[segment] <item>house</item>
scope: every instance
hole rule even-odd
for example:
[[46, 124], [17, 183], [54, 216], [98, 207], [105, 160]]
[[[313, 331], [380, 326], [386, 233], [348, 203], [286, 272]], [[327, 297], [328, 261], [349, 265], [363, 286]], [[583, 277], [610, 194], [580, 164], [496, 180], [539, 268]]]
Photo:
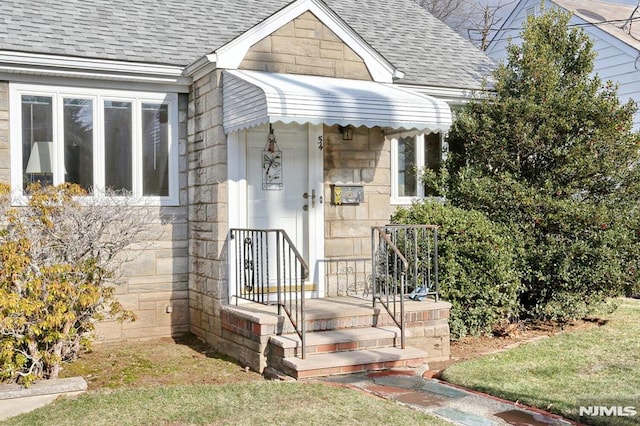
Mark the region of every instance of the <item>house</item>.
[[[597, 54], [594, 64], [594, 71], [603, 82], [611, 81], [619, 85], [618, 94], [621, 102], [626, 102], [630, 99], [640, 106], [640, 29], [637, 23], [640, 19], [640, 8], [633, 6], [595, 0], [546, 0], [542, 3], [538, 0], [521, 0], [503, 23], [501, 29], [496, 32], [486, 51], [488, 55], [498, 61], [506, 58], [506, 48], [510, 39], [516, 44], [524, 23], [529, 15], [541, 13], [541, 5], [547, 10], [553, 7], [558, 7], [573, 14], [568, 25], [582, 28], [594, 42], [594, 49]], [[634, 115], [634, 131], [640, 131], [640, 110]]]
[[[18, 202], [28, 181], [35, 176], [53, 183], [74, 182], [88, 188], [124, 188], [157, 216], [158, 240], [154, 239], [123, 272], [125, 281], [117, 290], [122, 304], [136, 313], [139, 321], [128, 323], [104, 322], [98, 326], [98, 340], [141, 339], [191, 332], [257, 370], [264, 369], [264, 343], [269, 330], [282, 329], [282, 322], [271, 323], [258, 313], [244, 314], [229, 307], [255, 288], [251, 283], [236, 286], [261, 259], [240, 259], [244, 254], [255, 255], [254, 238], [236, 238], [236, 229], [283, 229], [304, 274], [304, 293], [313, 300], [330, 295], [324, 284], [328, 260], [371, 258], [372, 227], [386, 224], [396, 205], [407, 204], [424, 194], [415, 174], [416, 167], [436, 166], [444, 149], [443, 137], [451, 123], [451, 108], [467, 101], [493, 67], [493, 61], [413, 2], [406, 0], [268, 0], [239, 2], [220, 0], [170, 2], [114, 0], [68, 0], [62, 1], [4, 0], [0, 24], [0, 181], [9, 183]], [[448, 357], [447, 305], [440, 303], [428, 319], [435, 357]], [[281, 251], [273, 247], [264, 250], [265, 263]], [[281, 265], [272, 260], [263, 272], [274, 272]], [[31, 158], [46, 158], [47, 167]]]

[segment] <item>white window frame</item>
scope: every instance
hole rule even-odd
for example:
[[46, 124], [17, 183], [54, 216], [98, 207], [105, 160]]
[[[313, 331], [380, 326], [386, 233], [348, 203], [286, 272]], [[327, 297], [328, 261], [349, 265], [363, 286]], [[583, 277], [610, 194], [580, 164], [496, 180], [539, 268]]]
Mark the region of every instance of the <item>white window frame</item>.
[[[105, 188], [104, 101], [131, 102], [133, 107], [132, 126], [133, 143], [132, 164], [132, 194], [135, 204], [145, 205], [174, 206], [179, 205], [179, 150], [178, 95], [174, 93], [154, 92], [102, 89], [86, 87], [69, 87], [11, 83], [9, 92], [10, 102], [11, 185], [13, 202], [19, 205], [28, 202], [23, 190], [22, 149], [22, 112], [21, 101], [23, 95], [52, 97], [53, 107], [52, 115], [53, 125], [53, 161], [55, 165], [53, 180], [54, 185], [64, 183], [64, 141], [63, 112], [64, 98], [89, 99], [93, 101], [93, 126], [94, 194], [100, 194]], [[168, 169], [169, 181], [167, 196], [143, 196], [142, 155], [142, 124], [141, 109], [143, 103], [168, 104], [168, 140], [169, 160]]]
[[[423, 169], [426, 163], [425, 152], [425, 133], [399, 133], [391, 135], [391, 205], [409, 205], [414, 202], [420, 200], [431, 197], [425, 195], [424, 188], [419, 177], [419, 171]], [[399, 160], [398, 145], [398, 139], [405, 137], [412, 137], [415, 136], [415, 141], [416, 145], [415, 150], [416, 154], [415, 163], [418, 170], [418, 179], [416, 187], [417, 196], [399, 196], [399, 181], [398, 177], [399, 173], [398, 160]], [[440, 133], [441, 151], [441, 160], [443, 163], [446, 159], [448, 148], [447, 142], [444, 134]]]

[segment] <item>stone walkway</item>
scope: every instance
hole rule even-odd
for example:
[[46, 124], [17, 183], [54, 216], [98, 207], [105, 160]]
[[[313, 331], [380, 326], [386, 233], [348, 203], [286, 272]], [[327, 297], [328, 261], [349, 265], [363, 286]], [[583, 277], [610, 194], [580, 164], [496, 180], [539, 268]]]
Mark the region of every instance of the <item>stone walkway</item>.
[[407, 405], [424, 412], [441, 418], [458, 425], [471, 426], [496, 426], [500, 425], [539, 426], [557, 425], [561, 426], [576, 425], [577, 423], [543, 411], [451, 385], [436, 379], [429, 379], [416, 376], [414, 371], [402, 370], [388, 370], [388, 371], [364, 373], [345, 376], [324, 377], [318, 380], [339, 384], [357, 389]]

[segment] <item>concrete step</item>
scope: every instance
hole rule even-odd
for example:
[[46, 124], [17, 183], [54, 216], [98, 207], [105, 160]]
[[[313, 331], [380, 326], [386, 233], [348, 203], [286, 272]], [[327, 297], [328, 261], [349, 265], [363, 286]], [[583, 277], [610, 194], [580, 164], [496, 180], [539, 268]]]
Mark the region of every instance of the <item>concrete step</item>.
[[280, 370], [286, 374], [297, 379], [353, 373], [394, 368], [420, 368], [425, 364], [426, 352], [409, 346], [405, 349], [390, 347], [364, 350], [325, 353], [309, 355], [304, 359], [296, 357], [288, 357], [282, 360]]
[[[370, 327], [332, 330], [306, 333], [306, 355], [314, 354], [378, 348], [400, 346], [401, 331], [397, 326], [385, 326], [381, 327]], [[301, 356], [301, 341], [296, 333], [281, 335], [270, 337], [270, 356], [281, 358]]]

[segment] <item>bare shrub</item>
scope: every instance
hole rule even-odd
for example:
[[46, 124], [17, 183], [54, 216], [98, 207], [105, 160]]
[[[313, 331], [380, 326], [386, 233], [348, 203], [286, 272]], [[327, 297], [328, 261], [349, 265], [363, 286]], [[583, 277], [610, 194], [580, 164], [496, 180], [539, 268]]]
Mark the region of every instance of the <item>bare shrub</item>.
[[71, 184], [43, 187], [36, 183], [28, 189], [30, 197], [27, 207], [5, 208], [0, 228], [0, 347], [0, 381], [17, 381], [27, 385], [37, 378], [57, 378], [62, 362], [75, 359], [81, 347], [87, 344], [95, 322], [108, 315], [119, 320], [134, 320], [132, 313], [124, 309], [114, 296], [116, 272], [136, 251], [126, 249], [133, 244], [143, 244], [148, 237], [147, 230], [151, 222], [148, 208], [134, 206], [131, 198], [118, 193], [88, 194], [79, 186]]

